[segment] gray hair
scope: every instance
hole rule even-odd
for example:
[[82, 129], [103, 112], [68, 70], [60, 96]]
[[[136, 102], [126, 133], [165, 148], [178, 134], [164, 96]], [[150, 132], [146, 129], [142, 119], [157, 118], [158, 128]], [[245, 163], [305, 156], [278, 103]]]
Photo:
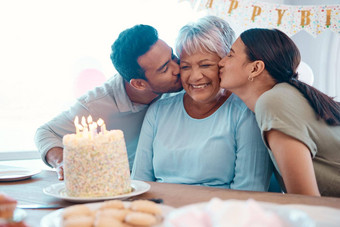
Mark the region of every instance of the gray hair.
[[209, 15], [199, 19], [195, 22], [189, 23], [181, 28], [177, 37], [175, 46], [176, 50], [176, 54], [180, 57], [181, 53], [184, 51], [190, 55], [198, 51], [203, 52], [215, 53], [221, 58], [225, 57], [230, 50], [231, 46], [235, 39], [235, 33], [226, 21], [216, 16]]

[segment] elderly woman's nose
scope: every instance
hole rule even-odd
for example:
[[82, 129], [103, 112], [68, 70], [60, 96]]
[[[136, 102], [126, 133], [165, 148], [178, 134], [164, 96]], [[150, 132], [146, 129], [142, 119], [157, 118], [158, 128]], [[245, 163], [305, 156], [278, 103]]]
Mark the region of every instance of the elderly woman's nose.
[[195, 69], [193, 69], [190, 74], [190, 79], [194, 80], [198, 80], [202, 78], [203, 77], [203, 73], [199, 70]]

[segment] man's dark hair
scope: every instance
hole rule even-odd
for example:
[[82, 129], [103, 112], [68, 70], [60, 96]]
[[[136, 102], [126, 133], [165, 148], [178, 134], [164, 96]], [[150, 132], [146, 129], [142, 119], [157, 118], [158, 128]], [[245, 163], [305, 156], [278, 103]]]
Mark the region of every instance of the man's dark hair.
[[132, 79], [146, 79], [145, 77], [144, 70], [140, 66], [137, 61], [138, 58], [148, 52], [151, 47], [157, 42], [158, 38], [158, 33], [156, 29], [148, 25], [143, 25], [141, 24], [125, 30], [121, 32], [119, 36], [112, 46], [111, 45], [112, 52], [110, 56], [113, 64], [115, 68], [118, 72], [126, 81], [130, 81]]

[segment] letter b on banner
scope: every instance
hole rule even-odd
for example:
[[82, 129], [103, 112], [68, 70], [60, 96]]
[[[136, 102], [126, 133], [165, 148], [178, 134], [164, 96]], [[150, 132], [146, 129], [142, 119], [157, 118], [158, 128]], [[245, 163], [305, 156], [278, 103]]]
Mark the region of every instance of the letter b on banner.
[[308, 10], [301, 10], [301, 25], [302, 27], [310, 24], [310, 16], [311, 12]]

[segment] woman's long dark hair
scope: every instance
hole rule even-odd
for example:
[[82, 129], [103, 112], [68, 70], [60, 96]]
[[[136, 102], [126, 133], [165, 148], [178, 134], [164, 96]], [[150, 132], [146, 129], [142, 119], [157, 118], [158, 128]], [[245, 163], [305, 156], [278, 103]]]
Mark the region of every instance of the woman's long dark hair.
[[301, 59], [299, 50], [293, 41], [284, 33], [276, 29], [264, 29], [256, 28], [244, 31], [240, 36], [246, 47], [246, 53], [250, 61], [261, 60], [264, 62], [266, 69], [269, 73], [277, 82], [277, 83], [286, 82], [297, 88], [302, 93], [316, 113], [318, 117], [325, 120], [328, 125], [340, 125], [340, 103], [335, 101], [330, 97], [313, 87], [299, 80], [298, 79], [298, 75], [296, 71]]

